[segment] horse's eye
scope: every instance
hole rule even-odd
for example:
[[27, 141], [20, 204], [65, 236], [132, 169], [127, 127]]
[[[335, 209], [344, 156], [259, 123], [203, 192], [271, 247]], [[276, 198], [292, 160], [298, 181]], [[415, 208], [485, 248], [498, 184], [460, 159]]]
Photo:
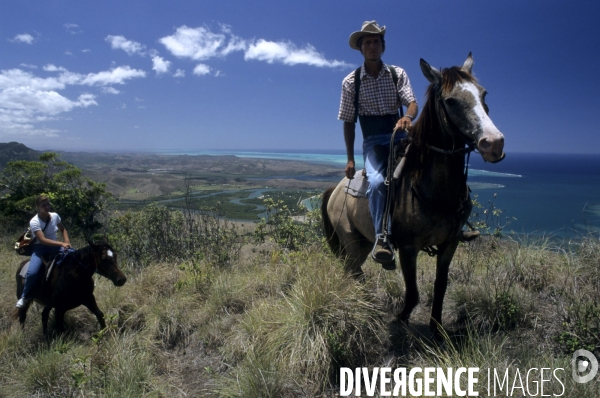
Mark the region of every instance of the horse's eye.
[[454, 106], [459, 102], [456, 99], [452, 98], [447, 98], [443, 101], [445, 101], [446, 105], [450, 106]]

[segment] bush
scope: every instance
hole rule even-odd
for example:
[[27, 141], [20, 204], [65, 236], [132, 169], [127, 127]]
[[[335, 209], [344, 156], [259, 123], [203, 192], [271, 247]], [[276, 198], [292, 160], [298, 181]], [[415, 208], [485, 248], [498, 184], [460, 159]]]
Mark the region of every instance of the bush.
[[218, 218], [215, 212], [193, 213], [184, 213], [180, 211], [173, 211], [155, 204], [150, 204], [140, 211], [134, 212], [130, 211], [110, 218], [109, 223], [109, 237], [116, 250], [141, 266], [145, 266], [154, 261], [179, 261], [195, 258], [199, 258], [218, 265], [230, 265], [239, 254], [241, 246], [241, 240], [234, 226], [224, 220]]
[[80, 169], [64, 161], [59, 160], [59, 154], [49, 152], [41, 155], [39, 161], [28, 161], [24, 160], [9, 162], [0, 175], [0, 216], [4, 224], [26, 226], [31, 218], [36, 213], [35, 204], [35, 198], [41, 194], [49, 195], [54, 211], [58, 212], [71, 235], [81, 234], [87, 238], [103, 226], [99, 220], [106, 210], [111, 194], [105, 190], [105, 184], [97, 183], [82, 176]]
[[[281, 199], [276, 201], [271, 198], [268, 198], [263, 201], [267, 209], [267, 217], [262, 219], [255, 230], [255, 238], [257, 242], [264, 242], [268, 235], [279, 246], [284, 249], [295, 251], [321, 241], [323, 235], [320, 211], [317, 206], [312, 206], [316, 209], [306, 213], [303, 221], [295, 221], [289, 208]], [[305, 207], [300, 209], [306, 211]]]

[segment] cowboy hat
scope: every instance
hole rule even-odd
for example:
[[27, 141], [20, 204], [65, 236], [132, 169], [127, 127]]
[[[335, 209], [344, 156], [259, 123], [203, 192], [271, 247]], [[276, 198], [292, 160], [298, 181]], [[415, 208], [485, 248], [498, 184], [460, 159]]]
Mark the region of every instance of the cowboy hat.
[[354, 32], [350, 35], [349, 42], [350, 47], [357, 50], [360, 50], [357, 45], [357, 41], [362, 37], [366, 35], [374, 34], [378, 34], [383, 37], [385, 35], [385, 31], [386, 27], [384, 26], [380, 28], [376, 21], [365, 21], [362, 25], [362, 30]]

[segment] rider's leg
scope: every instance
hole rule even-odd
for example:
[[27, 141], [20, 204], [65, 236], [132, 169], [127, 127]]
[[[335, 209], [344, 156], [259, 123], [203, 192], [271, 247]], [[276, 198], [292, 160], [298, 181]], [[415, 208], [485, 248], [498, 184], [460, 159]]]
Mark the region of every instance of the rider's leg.
[[382, 263], [390, 269], [394, 269], [393, 254], [387, 243], [382, 241], [383, 233], [383, 218], [385, 211], [387, 192], [387, 187], [385, 183], [387, 168], [389, 141], [390, 135], [379, 137], [379, 136], [367, 138], [363, 145], [363, 152], [365, 168], [369, 183], [369, 187], [367, 193], [369, 200], [369, 206], [374, 225], [375, 233], [375, 245], [373, 252], [375, 261]]
[[24, 307], [31, 299], [31, 293], [34, 287], [38, 280], [41, 268], [42, 268], [42, 261], [41, 257], [37, 254], [35, 249], [33, 251], [25, 278], [24, 288], [21, 297], [17, 302], [16, 307]]
[[385, 177], [386, 167], [385, 163], [379, 161], [378, 157], [372, 152], [365, 153], [365, 167], [369, 183], [369, 187], [367, 191], [367, 195], [369, 199], [369, 206], [374, 225], [376, 235], [381, 235], [383, 231], [382, 228], [383, 215], [385, 210], [385, 204], [387, 192], [387, 187], [385, 184]]
[[35, 286], [42, 274], [44, 269], [42, 261], [42, 256], [57, 252], [59, 248], [57, 247], [46, 246], [39, 244], [35, 244], [28, 269], [25, 278], [23, 293], [16, 306], [20, 308], [25, 306], [31, 300]]

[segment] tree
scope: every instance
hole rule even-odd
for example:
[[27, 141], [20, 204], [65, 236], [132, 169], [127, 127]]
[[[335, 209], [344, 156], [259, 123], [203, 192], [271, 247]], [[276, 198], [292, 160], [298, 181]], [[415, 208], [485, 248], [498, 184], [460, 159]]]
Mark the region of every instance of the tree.
[[58, 153], [48, 152], [39, 156], [39, 161], [33, 161], [21, 160], [9, 162], [0, 175], [0, 215], [5, 222], [26, 225], [29, 220], [35, 213], [35, 198], [41, 194], [46, 194], [50, 199], [54, 210], [58, 212], [69, 232], [80, 233], [87, 238], [101, 227], [98, 217], [106, 209], [111, 196], [104, 183], [97, 183], [88, 178], [83, 177], [80, 168], [59, 159]]

